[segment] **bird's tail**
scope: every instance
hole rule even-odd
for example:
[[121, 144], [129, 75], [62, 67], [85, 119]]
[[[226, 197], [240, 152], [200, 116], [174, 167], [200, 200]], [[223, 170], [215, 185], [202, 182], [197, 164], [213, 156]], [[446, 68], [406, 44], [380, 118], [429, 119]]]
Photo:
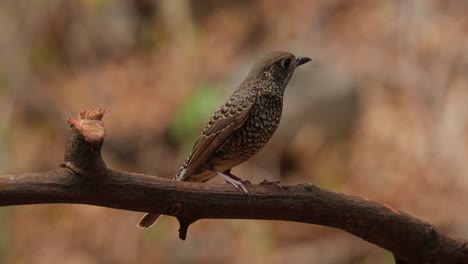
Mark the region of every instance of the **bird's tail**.
[[150, 227], [154, 225], [158, 220], [161, 216], [161, 214], [155, 213], [146, 213], [141, 219], [138, 225], [137, 226], [138, 228], [145, 229]]
[[[191, 175], [189, 176], [185, 174], [186, 170], [186, 168], [190, 159], [190, 155], [179, 170], [176, 177], [175, 176], [175, 180], [181, 181], [200, 182], [205, 182], [212, 178], [216, 176], [216, 173], [212, 171], [208, 170], [196, 175]], [[146, 213], [141, 219], [137, 227], [143, 229], [149, 228], [155, 224], [161, 216], [161, 214], [155, 213]]]

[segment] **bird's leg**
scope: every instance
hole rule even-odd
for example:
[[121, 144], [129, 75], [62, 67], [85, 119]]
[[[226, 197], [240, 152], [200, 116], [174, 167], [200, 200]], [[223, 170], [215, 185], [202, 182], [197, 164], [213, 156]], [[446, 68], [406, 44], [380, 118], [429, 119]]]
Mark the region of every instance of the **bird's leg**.
[[231, 169], [224, 171], [223, 173], [240, 182], [244, 184], [251, 185], [251, 182], [248, 180], [242, 179], [236, 176], [231, 173]]
[[242, 189], [244, 193], [248, 193], [247, 189], [245, 187], [240, 178], [236, 177], [237, 176], [232, 177], [232, 175], [221, 172], [214, 169], [210, 169], [218, 175], [224, 178], [226, 182], [230, 183], [231, 184], [236, 188], [238, 189]]

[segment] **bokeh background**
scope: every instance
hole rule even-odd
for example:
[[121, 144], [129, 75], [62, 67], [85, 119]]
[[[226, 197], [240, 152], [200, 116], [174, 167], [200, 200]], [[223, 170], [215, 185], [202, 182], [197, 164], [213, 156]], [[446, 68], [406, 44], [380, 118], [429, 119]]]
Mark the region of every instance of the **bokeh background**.
[[[313, 61], [296, 71], [286, 91], [282, 123], [270, 143], [255, 158], [233, 170], [236, 174], [257, 183], [265, 179], [291, 184], [312, 182], [322, 187], [381, 201], [434, 224], [450, 235], [460, 238], [468, 238], [468, 1], [404, 0], [399, 1], [315, 0], [288, 1], [276, 0], [208, 1], [94, 0], [2, 0], [0, 4], [0, 173], [16, 174], [53, 169], [60, 164], [69, 129], [65, 119], [91, 107], [110, 109], [104, 120], [108, 132], [103, 149], [103, 156], [109, 167], [172, 178], [211, 114], [243, 79], [255, 59], [270, 50], [287, 50], [299, 55], [312, 57]], [[226, 220], [202, 220], [191, 226], [186, 242], [178, 240], [176, 219], [164, 217], [155, 228], [143, 232], [134, 226], [143, 214], [82, 205], [35, 205], [0, 208], [0, 263], [117, 263], [394, 263], [390, 253], [342, 231], [320, 226], [274, 221]]]

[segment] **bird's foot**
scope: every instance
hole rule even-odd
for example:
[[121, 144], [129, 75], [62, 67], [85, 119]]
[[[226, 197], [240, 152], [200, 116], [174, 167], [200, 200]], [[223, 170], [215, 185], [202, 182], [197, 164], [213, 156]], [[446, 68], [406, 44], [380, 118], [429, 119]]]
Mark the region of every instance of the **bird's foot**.
[[248, 192], [243, 183], [241, 182], [243, 181], [239, 181], [226, 175], [226, 177], [223, 176], [227, 183], [228, 183], [232, 184], [235, 188], [240, 189], [245, 193], [249, 193]]
[[224, 173], [219, 171], [213, 170], [215, 172], [220, 176], [224, 178], [226, 182], [232, 184], [235, 188], [240, 189], [245, 193], [248, 193], [247, 189], [245, 188], [244, 183], [248, 183], [250, 186], [250, 182], [246, 180], [243, 180], [229, 173], [229, 174]]
[[229, 172], [224, 172], [224, 174], [225, 174], [233, 179], [235, 179], [237, 181], [242, 183], [243, 184], [247, 185], [251, 185], [251, 182], [248, 180], [242, 179], [234, 175]]

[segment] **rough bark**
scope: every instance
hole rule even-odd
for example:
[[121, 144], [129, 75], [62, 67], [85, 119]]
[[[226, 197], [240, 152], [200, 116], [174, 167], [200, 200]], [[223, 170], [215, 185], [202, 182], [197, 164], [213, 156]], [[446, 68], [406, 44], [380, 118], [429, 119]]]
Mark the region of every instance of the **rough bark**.
[[180, 223], [179, 238], [185, 239], [189, 225], [200, 219], [262, 219], [291, 221], [322, 225], [337, 228], [343, 230], [390, 251], [395, 255], [398, 263], [468, 263], [468, 242], [451, 238], [440, 232], [430, 224], [380, 203], [350, 195], [329, 191], [310, 184], [302, 184], [294, 186], [283, 186], [269, 182], [248, 186], [249, 195], [244, 193], [227, 184], [192, 183], [175, 181], [153, 176], [108, 169], [101, 157], [100, 151], [105, 135], [102, 119], [105, 110], [82, 111], [78, 120], [69, 119], [68, 122], [72, 128], [61, 167], [48, 172], [0, 176], [0, 206], [49, 203], [69, 203], [86, 204], [128, 210], [146, 212], [157, 212], [176, 217]]

